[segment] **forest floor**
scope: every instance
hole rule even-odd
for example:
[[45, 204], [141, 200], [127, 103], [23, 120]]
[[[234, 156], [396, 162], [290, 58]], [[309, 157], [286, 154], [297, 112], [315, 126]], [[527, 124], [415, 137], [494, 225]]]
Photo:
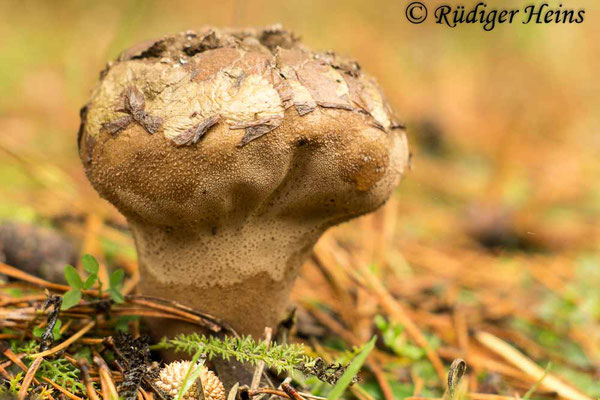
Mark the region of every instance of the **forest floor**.
[[[297, 316], [288, 341], [304, 344], [311, 356], [348, 362], [348, 350], [378, 338], [349, 396], [361, 399], [439, 398], [458, 395], [476, 400], [533, 399], [594, 399], [600, 397], [600, 177], [598, 130], [598, 67], [600, 60], [597, 26], [582, 24], [565, 36], [563, 27], [516, 27], [484, 36], [471, 28], [446, 32], [425, 24], [420, 32], [396, 22], [403, 9], [383, 11], [388, 3], [352, 2], [331, 25], [329, 2], [321, 2], [308, 23], [305, 8], [277, 14], [268, 7], [248, 7], [236, 22], [260, 26], [278, 19], [301, 31], [309, 46], [335, 48], [360, 60], [363, 67], [376, 77], [407, 125], [414, 165], [387, 204], [377, 212], [327, 231], [302, 269], [291, 295]], [[45, 387], [52, 396], [86, 397], [85, 376], [77, 360], [83, 359], [99, 396], [110, 394], [112, 381], [118, 386], [124, 377], [107, 354], [111, 344], [105, 341], [124, 329], [144, 335], [144, 327], [136, 313], [169, 319], [183, 310], [133, 297], [139, 277], [134, 243], [123, 217], [97, 195], [86, 179], [76, 151], [77, 113], [105, 62], [130, 43], [162, 33], [198, 26], [199, 14], [219, 25], [231, 25], [231, 10], [224, 6], [211, 8], [185, 2], [151, 2], [128, 6], [123, 2], [65, 2], [64, 7], [0, 4], [0, 53], [5, 57], [0, 68], [0, 225], [11, 221], [52, 229], [72, 242], [72, 263], [83, 274], [82, 254], [92, 254], [99, 262], [98, 276], [107, 289], [110, 275], [119, 267], [126, 272], [121, 288], [126, 303], [115, 305], [110, 318], [92, 319], [106, 303], [89, 294], [85, 303], [61, 315], [60, 338], [49, 345], [48, 362], [34, 362], [51, 307], [44, 313], [37, 311], [47, 299], [46, 289], [58, 296], [71, 288], [32, 280], [32, 275], [20, 275], [3, 263], [0, 273], [18, 278], [0, 285], [0, 381], [17, 392], [29, 375], [28, 387]], [[299, 378], [292, 384], [304, 393], [327, 397], [331, 386]], [[450, 365], [459, 358], [468, 366], [460, 384], [449, 393], [447, 376]], [[58, 262], [51, 280], [62, 279], [64, 263]], [[30, 237], [21, 231], [21, 244]], [[185, 318], [201, 320], [194, 312]], [[153, 392], [139, 392], [144, 399]]]

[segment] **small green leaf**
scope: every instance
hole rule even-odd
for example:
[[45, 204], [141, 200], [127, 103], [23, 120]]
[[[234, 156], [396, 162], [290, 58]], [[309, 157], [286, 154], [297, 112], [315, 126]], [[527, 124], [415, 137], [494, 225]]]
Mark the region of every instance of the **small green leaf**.
[[120, 304], [124, 303], [124, 298], [121, 293], [113, 288], [108, 289], [108, 293], [111, 299], [116, 303]]
[[116, 323], [115, 328], [117, 331], [128, 332], [129, 328], [129, 322], [139, 320], [140, 316], [119, 316]]
[[62, 325], [62, 321], [59, 319], [58, 319], [55, 324], [52, 331], [54, 340], [59, 340], [61, 336], [60, 329], [61, 331]]
[[177, 396], [175, 400], [181, 400], [186, 393], [192, 386], [196, 381], [202, 369], [202, 365], [204, 364], [203, 360], [199, 362], [198, 361], [202, 353], [200, 349], [193, 357], [191, 361], [190, 366], [186, 373]]
[[85, 271], [91, 274], [97, 274], [99, 270], [99, 265], [96, 259], [92, 255], [86, 254], [82, 256], [82, 265]]
[[44, 328], [40, 327], [34, 327], [33, 332], [33, 336], [39, 338], [42, 336], [45, 330]]
[[357, 356], [352, 361], [327, 397], [327, 400], [336, 400], [340, 398], [346, 389], [351, 383], [353, 379], [358, 373], [361, 367], [365, 361], [368, 355], [372, 350], [374, 348], [377, 337], [375, 335], [363, 348]]
[[78, 271], [72, 266], [68, 264], [65, 268], [65, 270], [64, 274], [68, 284], [74, 289], [81, 289], [83, 285], [82, 279], [79, 275]]
[[109, 286], [111, 289], [115, 289], [116, 291], [120, 291], [123, 285], [124, 277], [125, 277], [125, 273], [123, 269], [116, 269], [111, 275], [109, 281]]
[[382, 331], [386, 330], [388, 327], [388, 323], [386, 319], [381, 315], [375, 315], [374, 320], [374, 322], [377, 328]]
[[81, 348], [82, 349], [75, 353], [73, 357], [77, 360], [84, 358], [90, 363], [92, 363], [92, 355], [91, 350], [88, 346]]
[[63, 299], [62, 303], [61, 310], [66, 310], [78, 304], [81, 298], [81, 291], [78, 289], [72, 289], [67, 292], [63, 295]]
[[93, 287], [94, 284], [98, 278], [97, 274], [90, 274], [83, 284], [83, 289], [88, 290]]
[[24, 296], [24, 293], [22, 289], [16, 288], [7, 288], [6, 291], [6, 293], [10, 295], [12, 297], [19, 298]]

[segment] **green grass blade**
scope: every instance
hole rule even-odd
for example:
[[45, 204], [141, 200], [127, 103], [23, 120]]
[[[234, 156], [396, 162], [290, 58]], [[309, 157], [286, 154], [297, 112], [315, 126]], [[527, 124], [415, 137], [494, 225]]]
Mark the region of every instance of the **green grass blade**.
[[374, 348], [376, 340], [376, 336], [374, 336], [363, 348], [357, 356], [353, 360], [347, 368], [328, 396], [326, 400], [336, 400], [340, 398], [359, 371], [366, 359], [368, 355]]
[[203, 362], [198, 362], [201, 355], [201, 351], [197, 351], [191, 361], [190, 366], [184, 378], [177, 396], [176, 400], [181, 400], [187, 391], [191, 388], [198, 377], [200, 373]]
[[538, 388], [546, 377], [552, 367], [552, 363], [550, 362], [549, 362], [546, 367], [544, 373], [540, 379], [534, 384], [522, 398], [522, 400], [529, 400], [533, 394], [537, 391]]

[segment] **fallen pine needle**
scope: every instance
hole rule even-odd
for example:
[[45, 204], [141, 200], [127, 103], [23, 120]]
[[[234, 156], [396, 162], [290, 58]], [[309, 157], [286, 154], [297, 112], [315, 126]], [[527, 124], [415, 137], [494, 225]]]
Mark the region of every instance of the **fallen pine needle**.
[[118, 393], [113, 380], [111, 372], [108, 366], [104, 360], [97, 353], [93, 359], [99, 369], [99, 371], [103, 400], [111, 400], [119, 398]]
[[[250, 390], [256, 390], [259, 386], [265, 365], [265, 361], [260, 361], [255, 369], [251, 383]], [[267, 350], [270, 348], [272, 336], [272, 329], [269, 327], [265, 327], [264, 336], [265, 337], [264, 342]]]
[[59, 391], [70, 399], [73, 400], [84, 400], [84, 399], [71, 393], [65, 389], [48, 378], [46, 377], [42, 377], [43, 381], [49, 384]]
[[[0, 273], [11, 277], [15, 279], [21, 280], [37, 286], [62, 292], [66, 292], [71, 289], [69, 286], [53, 283], [35, 276], [27, 273], [4, 263], [0, 262]], [[98, 297], [100, 293], [96, 290], [82, 290], [83, 293]]]
[[11, 277], [17, 279], [25, 281], [38, 286], [59, 291], [65, 292], [70, 289], [68, 286], [57, 284], [50, 282], [26, 273], [16, 268], [0, 262], [0, 273]]
[[81, 370], [82, 376], [88, 397], [91, 400], [100, 400], [96, 393], [90, 377], [88, 364], [85, 358], [78, 361], [79, 369]]
[[562, 397], [571, 400], [590, 400], [592, 399], [564, 383], [554, 376], [548, 373], [523, 354], [510, 345], [499, 338], [489, 333], [480, 331], [476, 333], [475, 337], [479, 342], [492, 351], [497, 354], [535, 380], [540, 382], [541, 387], [555, 392]]
[[[16, 365], [23, 371], [27, 373], [28, 369], [26, 365], [21, 361], [20, 357], [22, 357], [22, 355], [16, 355], [12, 350], [7, 348], [3, 353], [3, 355]], [[39, 384], [39, 381], [34, 377], [33, 376], [33, 381], [35, 384]]]
[[368, 268], [361, 268], [361, 276], [365, 278], [369, 287], [374, 291], [384, 309], [390, 314], [391, 318], [405, 327], [406, 331], [414, 342], [424, 350], [428, 359], [430, 360], [439, 378], [443, 381], [446, 379], [446, 372], [443, 364], [439, 356], [434, 349], [432, 349], [427, 339], [413, 321], [406, 313], [401, 305], [393, 297], [386, 288], [382, 285], [381, 281], [370, 272]]
[[18, 393], [18, 399], [23, 400], [26, 398], [29, 387], [43, 359], [44, 358], [40, 357], [33, 362], [27, 371], [22, 383], [20, 389]]
[[33, 354], [29, 357], [34, 358], [39, 358], [48, 356], [66, 348], [76, 341], [82, 336], [86, 333], [95, 325], [95, 321], [91, 321], [76, 333], [68, 339], [56, 346], [46, 351], [38, 353]]

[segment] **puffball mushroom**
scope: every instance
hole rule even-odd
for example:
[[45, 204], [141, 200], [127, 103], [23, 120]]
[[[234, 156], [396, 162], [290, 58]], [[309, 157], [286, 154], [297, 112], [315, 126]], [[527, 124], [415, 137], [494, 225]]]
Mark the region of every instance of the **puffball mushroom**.
[[306, 49], [296, 36], [276, 26], [260, 30], [227, 30], [207, 29], [201, 32], [184, 32], [136, 45], [108, 64], [83, 111], [78, 141], [80, 154], [87, 176], [97, 191], [127, 218], [135, 239], [141, 271], [141, 293], [174, 300], [221, 318], [242, 333], [259, 336], [266, 326], [274, 327], [284, 314], [290, 290], [300, 266], [326, 228], [377, 209], [388, 199], [407, 166], [408, 148], [404, 130], [394, 119], [374, 79], [365, 74], [355, 61]]

